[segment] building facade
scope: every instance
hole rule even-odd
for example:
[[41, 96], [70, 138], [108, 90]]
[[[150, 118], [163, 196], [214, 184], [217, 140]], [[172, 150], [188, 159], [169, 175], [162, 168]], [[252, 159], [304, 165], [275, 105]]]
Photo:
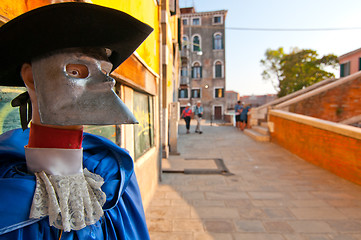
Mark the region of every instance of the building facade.
[[234, 110], [234, 108], [237, 103], [238, 100], [239, 102], [239, 93], [234, 91], [226, 91], [226, 109], [229, 110]]
[[204, 109], [204, 118], [218, 120], [222, 119], [227, 108], [225, 95], [226, 81], [226, 76], [225, 72], [226, 68], [225, 55], [225, 22], [227, 11], [225, 10], [206, 12], [196, 12], [192, 6], [191, 8], [181, 8], [181, 16], [183, 28], [182, 35], [182, 39], [180, 81], [178, 95], [181, 111], [189, 102], [193, 106], [199, 101], [201, 101]]
[[357, 72], [361, 70], [361, 48], [355, 50], [340, 56], [339, 58], [340, 70], [340, 77], [345, 77], [352, 74]]

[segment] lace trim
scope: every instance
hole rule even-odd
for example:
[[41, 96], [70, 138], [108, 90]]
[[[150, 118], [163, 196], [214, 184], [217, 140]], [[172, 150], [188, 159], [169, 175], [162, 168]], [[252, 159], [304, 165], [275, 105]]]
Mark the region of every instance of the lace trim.
[[103, 213], [102, 207], [106, 200], [106, 194], [100, 189], [104, 182], [103, 178], [96, 174], [90, 172], [84, 168], [84, 172], [74, 175], [67, 176], [51, 175], [47, 175], [44, 171], [35, 173], [36, 179], [36, 187], [30, 213], [30, 218], [40, 218], [45, 216], [49, 216], [49, 223], [50, 225], [68, 232], [72, 230], [79, 230], [87, 226], [95, 223], [102, 217]]

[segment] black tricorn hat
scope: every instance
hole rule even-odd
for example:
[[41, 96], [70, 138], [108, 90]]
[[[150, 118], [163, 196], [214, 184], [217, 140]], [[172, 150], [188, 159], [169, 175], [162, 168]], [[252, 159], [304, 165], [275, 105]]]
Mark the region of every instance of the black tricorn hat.
[[77, 2], [68, 2], [44, 6], [25, 13], [17, 17], [0, 27], [0, 86], [25, 86], [20, 76], [20, 68], [23, 63], [28, 62], [34, 58], [59, 49], [81, 47], [108, 48], [113, 51], [109, 58], [113, 65], [113, 71], [132, 54], [154, 29], [129, 15], [123, 12], [113, 9], [92, 4]]

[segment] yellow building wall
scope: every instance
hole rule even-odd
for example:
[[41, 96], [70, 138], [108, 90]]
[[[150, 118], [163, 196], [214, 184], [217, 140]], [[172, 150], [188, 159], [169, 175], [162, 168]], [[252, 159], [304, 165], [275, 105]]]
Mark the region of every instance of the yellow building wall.
[[4, 18], [8, 19], [8, 20], [12, 19], [26, 11], [27, 11], [27, 7], [24, 0], [19, 1], [13, 0], [1, 0], [0, 9], [0, 15]]
[[160, 69], [159, 68], [160, 61], [159, 54], [160, 42], [159, 35], [159, 6], [155, 0], [133, 0], [129, 1], [119, 0], [93, 0], [92, 3], [116, 9], [125, 12], [152, 27], [154, 30], [150, 35], [144, 42], [136, 51], [139, 55], [152, 70], [159, 74]]

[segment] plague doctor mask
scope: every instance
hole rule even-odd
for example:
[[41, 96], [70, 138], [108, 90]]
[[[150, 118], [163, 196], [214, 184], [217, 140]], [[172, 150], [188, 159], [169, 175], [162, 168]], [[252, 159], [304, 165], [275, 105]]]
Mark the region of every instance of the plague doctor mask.
[[102, 54], [96, 54], [76, 48], [56, 52], [50, 55], [32, 60], [32, 68], [35, 85], [35, 91], [37, 96], [40, 119], [43, 124], [56, 125], [103, 125], [107, 124], [111, 125], [129, 123], [138, 123], [134, 116], [113, 90], [116, 81], [108, 75], [114, 66], [107, 59], [105, 52]]

